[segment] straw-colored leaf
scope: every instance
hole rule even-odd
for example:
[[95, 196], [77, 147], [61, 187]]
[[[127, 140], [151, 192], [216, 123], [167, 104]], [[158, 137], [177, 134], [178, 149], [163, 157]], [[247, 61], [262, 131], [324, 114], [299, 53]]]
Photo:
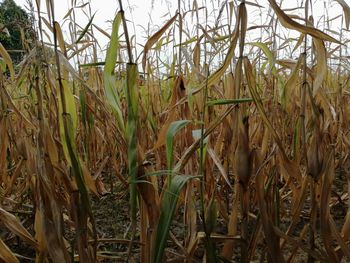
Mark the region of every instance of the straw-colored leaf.
[[104, 35], [110, 40], [111, 39], [111, 35], [104, 30], [98, 26], [94, 24], [91, 25], [93, 26], [100, 32]]
[[0, 240], [0, 258], [3, 262], [10, 263], [18, 263], [20, 262], [16, 257], [6, 245], [2, 240], [1, 238]]
[[56, 36], [61, 50], [63, 54], [66, 54], [67, 52], [65, 43], [62, 31], [60, 26], [59, 23], [55, 22], [54, 23], [54, 27], [56, 31]]
[[50, 131], [48, 126], [46, 125], [44, 132], [43, 130], [44, 135], [45, 143], [46, 141], [47, 152], [51, 162], [52, 162], [53, 165], [58, 166], [59, 159], [57, 146], [56, 145], [53, 139], [52, 134], [48, 131]]
[[172, 94], [168, 108], [170, 109], [168, 116], [165, 122], [161, 128], [158, 134], [158, 138], [155, 144], [154, 149], [156, 149], [160, 147], [166, 143], [166, 135], [170, 125], [172, 122], [176, 121], [176, 107], [175, 109], [176, 104], [180, 98], [183, 94], [184, 85], [184, 80], [182, 76], [178, 76], [180, 77], [177, 77], [172, 90]]
[[313, 27], [303, 25], [297, 22], [292, 19], [284, 12], [282, 10], [278, 5], [275, 0], [268, 0], [271, 6], [275, 12], [281, 23], [284, 27], [298, 31], [305, 34], [308, 34], [316, 38], [336, 43], [340, 44], [339, 43], [339, 41], [323, 32]]
[[334, 0], [336, 1], [342, 6], [345, 18], [345, 24], [347, 29], [349, 29], [350, 19], [350, 9], [349, 5], [344, 1], [346, 0]]
[[282, 255], [279, 243], [279, 239], [274, 230], [274, 225], [271, 219], [268, 208], [265, 195], [265, 191], [264, 178], [262, 174], [258, 174], [255, 179], [256, 183], [257, 198], [261, 217], [264, 231], [265, 238], [267, 243], [267, 247], [271, 258], [273, 263], [280, 263], [284, 262], [283, 253]]
[[[76, 55], [80, 53], [93, 45], [92, 43], [89, 43], [82, 46], [82, 47], [74, 51], [69, 55], [68, 59], [70, 59], [74, 57]], [[81, 67], [84, 65], [80, 65]], [[94, 63], [89, 63], [92, 64]], [[96, 66], [96, 63], [95, 64]]]
[[2, 44], [0, 42], [0, 54], [7, 66], [10, 72], [12, 81], [14, 81], [15, 77], [15, 72], [13, 67], [13, 63], [11, 58], [10, 56]]
[[6, 98], [6, 100], [9, 105], [12, 109], [24, 122], [27, 126], [27, 127], [32, 129], [36, 131], [37, 129], [37, 127], [21, 112], [16, 105], [12, 99], [10, 95], [7, 91], [8, 90], [4, 89], [3, 92]]
[[41, 17], [42, 20], [47, 27], [51, 32], [53, 32], [53, 28], [49, 21], [46, 21], [48, 20], [44, 18], [46, 17]]
[[262, 118], [265, 125], [266, 125], [274, 139], [278, 147], [281, 152], [281, 160], [282, 167], [286, 173], [291, 177], [296, 179], [296, 183], [297, 185], [301, 178], [301, 173], [299, 167], [292, 161], [288, 157], [286, 153], [282, 142], [277, 132], [273, 127], [270, 120], [267, 117], [264, 108], [262, 104], [261, 99], [256, 90], [256, 85], [255, 78], [252, 66], [249, 60], [246, 57], [244, 60], [244, 66], [249, 90], [254, 100], [254, 102]]
[[221, 165], [220, 159], [219, 157], [211, 147], [208, 147], [207, 150], [209, 154], [209, 155], [213, 160], [219, 171], [222, 176], [227, 184], [228, 187], [231, 188], [232, 188], [231, 184], [230, 182], [226, 171], [222, 164]]
[[294, 47], [292, 52], [294, 53], [294, 50], [295, 52], [298, 48], [299, 47], [300, 47], [304, 40], [305, 34], [301, 34], [300, 37], [299, 37], [297, 42], [295, 46]]
[[282, 102], [284, 106], [286, 105], [287, 101], [291, 101], [296, 95], [297, 92], [296, 88], [298, 81], [300, 68], [302, 64], [303, 56], [300, 56], [297, 62], [293, 67], [292, 71], [287, 81], [284, 86], [283, 91], [282, 98]]
[[171, 25], [176, 19], [179, 13], [176, 13], [164, 26], [148, 39], [144, 47], [144, 52], [142, 60], [142, 67], [144, 71], [145, 71], [147, 55], [148, 52], [151, 48], [159, 39], [164, 33]]
[[81, 167], [84, 180], [88, 189], [98, 197], [100, 197], [100, 194], [97, 188], [95, 181], [92, 177], [90, 173], [90, 172], [87, 167], [84, 163], [84, 162], [80, 160]]
[[314, 37], [313, 41], [315, 48], [317, 63], [316, 76], [313, 87], [313, 94], [315, 95], [322, 84], [327, 72], [327, 56], [325, 47], [323, 41], [319, 39], [315, 38]]
[[37, 248], [37, 243], [31, 235], [23, 226], [17, 218], [13, 215], [0, 207], [0, 219], [5, 226], [9, 229], [15, 234], [21, 238], [29, 244], [35, 248]]
[[320, 231], [330, 262], [339, 262], [339, 258], [332, 245], [332, 232], [330, 222], [330, 217], [331, 217], [329, 205], [331, 190], [332, 184], [334, 177], [334, 165], [333, 154], [329, 152], [326, 158], [325, 167], [323, 175], [323, 180], [320, 203]]

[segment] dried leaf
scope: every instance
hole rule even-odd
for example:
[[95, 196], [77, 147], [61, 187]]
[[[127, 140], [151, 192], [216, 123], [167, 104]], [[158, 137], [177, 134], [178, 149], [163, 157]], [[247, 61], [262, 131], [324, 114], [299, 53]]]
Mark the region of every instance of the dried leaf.
[[148, 39], [144, 47], [144, 52], [142, 62], [142, 67], [144, 71], [146, 71], [145, 70], [147, 55], [148, 52], [151, 48], [159, 39], [170, 26], [176, 19], [179, 14], [180, 13], [176, 13], [164, 26]]
[[19, 263], [19, 261], [16, 257], [6, 245], [2, 240], [1, 238], [0, 241], [0, 259], [7, 263]]
[[287, 14], [283, 12], [277, 4], [275, 0], [268, 0], [271, 6], [274, 10], [282, 25], [287, 28], [291, 29], [296, 30], [302, 33], [311, 35], [312, 36], [319, 39], [328, 41], [340, 44], [340, 42], [334, 38], [319, 30], [313, 27], [300, 24], [291, 19]]
[[7, 228], [15, 234], [21, 238], [29, 244], [35, 248], [39, 247], [37, 243], [31, 235], [23, 226], [17, 218], [13, 215], [0, 207], [0, 219]]
[[349, 29], [350, 19], [350, 9], [349, 5], [344, 1], [346, 0], [334, 0], [336, 1], [342, 6], [345, 17], [345, 24], [347, 29]]
[[325, 77], [327, 72], [327, 56], [325, 46], [323, 41], [319, 39], [315, 38], [314, 37], [313, 41], [315, 48], [317, 63], [316, 76], [313, 87], [313, 94], [315, 95], [318, 91], [319, 87], [320, 88]]

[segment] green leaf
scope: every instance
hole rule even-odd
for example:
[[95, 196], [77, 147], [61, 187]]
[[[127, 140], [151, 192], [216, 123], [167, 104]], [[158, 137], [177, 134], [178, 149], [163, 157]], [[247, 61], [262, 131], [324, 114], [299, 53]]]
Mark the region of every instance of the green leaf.
[[79, 36], [76, 42], [76, 43], [80, 43], [79, 42], [84, 36], [87, 32], [92, 23], [93, 20], [96, 13], [91, 17], [91, 18], [86, 26]]
[[6, 70], [6, 65], [5, 61], [1, 58], [0, 59], [0, 68], [4, 73]]
[[273, 53], [270, 50], [267, 45], [267, 44], [260, 42], [249, 42], [251, 43], [246, 43], [255, 46], [261, 49], [266, 56], [268, 60], [271, 70], [271, 71], [274, 75], [276, 74], [276, 70], [275, 66]]
[[86, 128], [87, 120], [87, 108], [86, 99], [86, 95], [83, 90], [80, 90], [79, 94], [79, 98], [81, 110], [81, 114], [82, 122], [85, 128]]
[[209, 101], [207, 102], [207, 106], [222, 105], [232, 104], [236, 104], [248, 102], [252, 102], [254, 100], [251, 98], [243, 98], [239, 99], [221, 99]]
[[206, 228], [207, 234], [210, 235], [215, 229], [215, 228], [217, 221], [217, 207], [216, 202], [214, 196], [210, 199], [206, 212], [205, 216]]
[[173, 159], [173, 139], [177, 132], [191, 122], [188, 120], [178, 120], [180, 121], [175, 121], [170, 124], [166, 135], [166, 153], [168, 169], [172, 169]]
[[[201, 148], [200, 148], [197, 150], [198, 156], [201, 156], [203, 157], [198, 159], [203, 166], [206, 158], [207, 150], [207, 144], [209, 140], [209, 136], [208, 136], [203, 139], [203, 144], [202, 155], [201, 154]], [[202, 133], [202, 129], [192, 130], [192, 135], [195, 140], [197, 140], [201, 139]], [[206, 130], [204, 128], [203, 130], [203, 134], [204, 134]]]
[[69, 113], [72, 119], [72, 120], [74, 135], [76, 134], [78, 123], [78, 117], [77, 112], [74, 95], [72, 90], [69, 84], [66, 80], [62, 80], [63, 88], [64, 86], [64, 91], [66, 106], [67, 113]]
[[158, 223], [155, 242], [154, 247], [154, 256], [153, 263], [161, 263], [163, 258], [164, 250], [165, 249], [171, 223], [176, 207], [179, 195], [182, 189], [190, 179], [198, 178], [196, 177], [190, 176], [176, 175], [172, 180], [163, 196], [161, 203], [160, 217]]
[[137, 125], [138, 103], [137, 84], [136, 86], [138, 70], [137, 72], [137, 64], [127, 64], [127, 73], [126, 90], [126, 94], [128, 109], [128, 117], [126, 129], [126, 134], [128, 145], [128, 166], [130, 189], [130, 199], [131, 211], [132, 223], [136, 223], [137, 201], [137, 197], [136, 180], [138, 171], [137, 154]]
[[114, 74], [114, 70], [117, 56], [119, 48], [119, 37], [118, 33], [119, 31], [119, 27], [121, 23], [121, 14], [119, 11], [114, 19], [111, 39], [106, 55], [104, 71], [104, 84], [106, 96], [109, 103], [112, 108], [114, 114], [115, 114], [119, 127], [123, 131], [125, 130], [123, 117], [120, 104], [121, 105], [116, 85], [116, 79]]
[[[185, 46], [192, 43], [197, 41], [197, 37], [193, 37], [181, 43], [181, 45], [181, 46]], [[180, 45], [180, 44], [178, 44], [173, 47], [179, 47]]]
[[82, 64], [81, 63], [80, 68], [87, 68], [91, 67], [104, 66], [105, 64], [105, 62], [96, 62], [94, 63], [90, 63]]
[[71, 131], [73, 140], [75, 140], [75, 138], [77, 127], [78, 119], [74, 97], [69, 85], [66, 80], [62, 80], [62, 83], [64, 91], [64, 99], [66, 106], [66, 112], [63, 112], [62, 105], [61, 101], [62, 101], [61, 95], [58, 96], [60, 103], [58, 103], [59, 119], [59, 129], [60, 135], [62, 142], [63, 152], [65, 157], [70, 165], [72, 165], [70, 156], [69, 151], [67, 146], [69, 142], [67, 141], [67, 137], [65, 133], [64, 123], [65, 121], [64, 119], [66, 115], [69, 115], [72, 128], [73, 129], [69, 130], [70, 133]]
[[10, 72], [11, 80], [14, 81], [15, 79], [15, 72], [13, 67], [13, 63], [11, 58], [10, 56], [2, 44], [0, 42], [0, 56], [1, 56], [3, 60], [6, 64]]
[[79, 208], [79, 215], [80, 223], [77, 230], [78, 232], [82, 231], [86, 231], [87, 227], [87, 215], [93, 227], [93, 235], [95, 235], [95, 225], [91, 207], [90, 199], [83, 172], [75, 141], [74, 128], [74, 124], [71, 115], [68, 113], [63, 115], [63, 120], [65, 128], [64, 130], [65, 134], [65, 142], [69, 157], [72, 169], [73, 174], [80, 194], [80, 199], [78, 203]]

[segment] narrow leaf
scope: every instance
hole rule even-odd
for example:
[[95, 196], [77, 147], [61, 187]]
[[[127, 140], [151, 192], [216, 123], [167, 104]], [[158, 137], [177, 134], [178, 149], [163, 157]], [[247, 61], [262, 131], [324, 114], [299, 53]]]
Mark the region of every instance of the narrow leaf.
[[160, 217], [158, 222], [158, 226], [156, 232], [156, 236], [154, 246], [154, 258], [152, 262], [159, 263], [163, 262], [164, 249], [165, 249], [172, 219], [175, 212], [176, 206], [178, 199], [180, 193], [182, 189], [190, 179], [197, 178], [193, 177], [179, 175], [175, 175], [172, 180], [170, 184], [166, 190], [161, 201], [161, 206]]
[[247, 102], [251, 102], [254, 100], [251, 98], [243, 98], [239, 99], [221, 99], [209, 101], [207, 102], [207, 106], [223, 105], [234, 104], [238, 104]]
[[271, 6], [274, 10], [282, 25], [287, 28], [299, 31], [300, 32], [306, 34], [308, 34], [319, 39], [337, 43], [340, 44], [339, 41], [325, 33], [313, 27], [300, 24], [292, 19], [285, 13], [281, 10], [281, 9], [277, 4], [275, 0], [268, 0]]
[[166, 136], [166, 155], [167, 159], [168, 169], [172, 169], [173, 157], [173, 139], [177, 132], [187, 125], [187, 124], [191, 122], [188, 120], [181, 120], [173, 122], [172, 122], [169, 127]]
[[94, 17], [96, 13], [94, 14], [93, 15], [84, 29], [79, 36], [76, 42], [76, 43], [80, 43], [78, 42], [84, 37], [88, 30], [90, 26], [93, 21]]
[[144, 52], [142, 61], [142, 65], [144, 72], [145, 70], [147, 56], [147, 54], [150, 49], [159, 39], [170, 26], [176, 19], [178, 15], [178, 13], [176, 13], [165, 25], [152, 36], [148, 39], [144, 47]]

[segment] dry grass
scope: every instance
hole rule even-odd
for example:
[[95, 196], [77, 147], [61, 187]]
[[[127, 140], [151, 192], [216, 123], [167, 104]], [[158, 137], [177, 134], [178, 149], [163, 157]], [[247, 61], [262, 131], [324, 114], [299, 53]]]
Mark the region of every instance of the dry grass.
[[[180, 0], [177, 12], [144, 43], [142, 58], [135, 63], [133, 36], [129, 37], [127, 19], [122, 8], [115, 18], [111, 35], [94, 25], [91, 14], [87, 26], [79, 26], [75, 19], [76, 9], [72, 9], [65, 18], [71, 22], [72, 41], [66, 40], [55, 17], [52, 1], [48, 1], [47, 17], [42, 17], [38, 8], [38, 40], [28, 44], [23, 62], [15, 69], [6, 50], [0, 45], [0, 112], [0, 261], [11, 263], [25, 260], [12, 244], [14, 235], [35, 251], [35, 262], [70, 262], [77, 259], [83, 262], [134, 260], [141, 262], [331, 262], [350, 261], [350, 214], [347, 203], [349, 198], [350, 96], [346, 43], [341, 31], [338, 39], [314, 27], [308, 0], [303, 6], [307, 20], [286, 14], [274, 0], [270, 0], [270, 21], [268, 25], [249, 27], [247, 8], [255, 3], [221, 1], [215, 24], [201, 24], [200, 17], [208, 11], [195, 0], [188, 11]], [[125, 234], [128, 239], [105, 239], [96, 229], [91, 199], [111, 194], [116, 185], [122, 185], [130, 198], [130, 227]], [[287, 45], [301, 54], [296, 60], [282, 59], [277, 53], [289, 43], [277, 36], [281, 24], [283, 28], [296, 30], [301, 36]], [[96, 29], [111, 37], [103, 68], [97, 61], [97, 43], [93, 33]], [[114, 257], [99, 253], [100, 242], [128, 244], [128, 253]], [[350, 10], [345, 1], [338, 0], [344, 11], [345, 27], [349, 25]], [[246, 42], [248, 30], [260, 32], [258, 41]], [[163, 59], [163, 52], [169, 48], [175, 52], [168, 65]], [[43, 43], [43, 34], [52, 34], [53, 47]], [[94, 59], [76, 63], [77, 69], [71, 66], [70, 60], [81, 61], [88, 53]], [[175, 230], [172, 226], [175, 221], [183, 223], [184, 228]], [[345, 217], [337, 214], [338, 208], [349, 211]], [[189, 19], [195, 21], [193, 29], [187, 27]], [[286, 48], [281, 54], [291, 58]]]

